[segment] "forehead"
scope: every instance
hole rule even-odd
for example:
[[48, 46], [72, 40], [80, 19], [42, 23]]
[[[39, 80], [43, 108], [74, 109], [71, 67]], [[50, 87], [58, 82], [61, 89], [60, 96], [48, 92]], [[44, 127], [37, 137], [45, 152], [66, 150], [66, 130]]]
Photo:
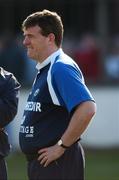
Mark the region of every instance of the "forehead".
[[23, 29], [24, 35], [31, 34], [35, 34], [39, 33], [40, 35], [41, 31], [41, 29], [37, 24], [36, 26], [32, 26], [27, 28], [28, 29], [25, 28]]

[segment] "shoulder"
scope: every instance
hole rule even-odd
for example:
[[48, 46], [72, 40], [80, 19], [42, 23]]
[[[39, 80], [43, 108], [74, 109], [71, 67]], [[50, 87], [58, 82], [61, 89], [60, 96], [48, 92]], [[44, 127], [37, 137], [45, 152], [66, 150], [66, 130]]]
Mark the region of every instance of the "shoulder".
[[82, 78], [83, 76], [81, 71], [79, 67], [76, 63], [72, 58], [65, 54], [62, 54], [62, 55], [58, 57], [55, 61], [52, 66], [52, 74], [56, 74], [58, 73], [59, 75], [59, 72], [61, 76], [69, 75], [74, 76], [72, 75], [77, 75], [81, 77]]
[[5, 79], [12, 78], [13, 74], [12, 73], [7, 71], [1, 67], [0, 68], [0, 76]]
[[15, 85], [20, 86], [20, 84], [17, 80], [15, 76], [10, 72], [7, 71], [1, 67], [0, 68], [0, 87], [2, 83], [3, 84], [10, 84], [14, 86], [17, 86]]
[[69, 67], [72, 68], [74, 66], [74, 62], [68, 55], [64, 54], [63, 54], [59, 56], [55, 59], [55, 60], [53, 64], [52, 68], [54, 71], [57, 70], [64, 70]]

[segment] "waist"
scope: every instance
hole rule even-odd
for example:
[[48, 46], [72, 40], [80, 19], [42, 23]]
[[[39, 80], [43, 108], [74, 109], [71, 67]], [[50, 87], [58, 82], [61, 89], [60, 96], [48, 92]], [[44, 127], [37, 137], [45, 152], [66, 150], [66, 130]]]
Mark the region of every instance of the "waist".
[[[25, 158], [26, 156], [27, 161], [37, 160], [39, 155], [38, 153], [25, 153]], [[67, 149], [70, 149], [71, 148], [77, 144], [79, 143], [77, 142], [81, 140], [81, 138], [80, 138]]]

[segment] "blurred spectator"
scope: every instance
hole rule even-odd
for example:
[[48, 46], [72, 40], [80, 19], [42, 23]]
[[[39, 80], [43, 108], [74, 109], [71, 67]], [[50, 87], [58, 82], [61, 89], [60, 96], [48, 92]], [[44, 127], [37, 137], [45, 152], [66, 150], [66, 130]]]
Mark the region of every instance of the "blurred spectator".
[[98, 82], [100, 73], [100, 61], [99, 63], [100, 57], [100, 52], [99, 47], [97, 43], [95, 38], [93, 36], [89, 35], [86, 35], [82, 37], [80, 41], [78, 46], [77, 46], [75, 51], [74, 52], [74, 58], [75, 60], [78, 64], [82, 71], [84, 75], [86, 80], [89, 82], [96, 82], [94, 83]]
[[75, 36], [68, 35], [66, 36], [65, 34], [64, 39], [62, 46], [64, 50], [64, 52], [68, 54], [69, 56], [73, 57], [73, 56], [74, 53], [72, 53], [76, 51], [75, 50], [76, 46], [75, 48], [76, 40], [74, 37]]
[[111, 49], [110, 47], [109, 52], [106, 57], [104, 63], [104, 67], [106, 75], [108, 81], [111, 82], [111, 81], [113, 82], [117, 82], [115, 81], [119, 82], [119, 38], [115, 37], [117, 38], [114, 38], [110, 44], [111, 44]]
[[26, 55], [25, 49], [24, 48], [22, 44], [22, 40], [21, 36], [13, 37], [8, 32], [6, 33], [1, 35], [0, 42], [0, 66], [13, 73], [21, 84], [21, 85], [26, 86], [31, 85], [32, 82], [34, 78], [35, 72], [34, 70], [35, 62], [30, 61]]
[[24, 55], [22, 50], [18, 45], [17, 43], [9, 33], [5, 33], [7, 34], [3, 34], [1, 38], [1, 43], [0, 60], [0, 66], [1, 66], [6, 69], [6, 70], [11, 72], [15, 75], [19, 82], [22, 82], [24, 75], [25, 62], [24, 61]]

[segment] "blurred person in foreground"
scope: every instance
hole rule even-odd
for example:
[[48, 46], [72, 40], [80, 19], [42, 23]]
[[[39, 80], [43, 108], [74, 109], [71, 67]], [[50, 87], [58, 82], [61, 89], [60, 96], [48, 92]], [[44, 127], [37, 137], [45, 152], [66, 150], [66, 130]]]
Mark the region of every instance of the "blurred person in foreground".
[[22, 119], [19, 136], [20, 146], [28, 161], [28, 177], [30, 180], [47, 179], [77, 179], [84, 180], [84, 159], [83, 150], [80, 143], [78, 142], [82, 134], [87, 127], [89, 123], [96, 111], [96, 107], [95, 102], [91, 94], [85, 84], [83, 76], [76, 63], [68, 56], [64, 53], [61, 47], [62, 46], [63, 32], [63, 25], [60, 16], [56, 12], [52, 12], [44, 9], [43, 11], [34, 13], [28, 16], [23, 22], [22, 27], [24, 34], [24, 39], [23, 43], [26, 47], [28, 56], [38, 62], [37, 66], [38, 72], [29, 95]]
[[9, 72], [4, 70], [4, 69], [0, 67], [0, 179], [3, 180], [7, 180], [7, 168], [6, 166], [5, 157], [9, 154], [10, 150], [10, 146], [8, 138], [8, 134], [6, 132], [4, 128], [13, 120], [17, 112], [18, 106], [18, 94], [20, 86], [19, 82], [16, 79], [13, 74]]

